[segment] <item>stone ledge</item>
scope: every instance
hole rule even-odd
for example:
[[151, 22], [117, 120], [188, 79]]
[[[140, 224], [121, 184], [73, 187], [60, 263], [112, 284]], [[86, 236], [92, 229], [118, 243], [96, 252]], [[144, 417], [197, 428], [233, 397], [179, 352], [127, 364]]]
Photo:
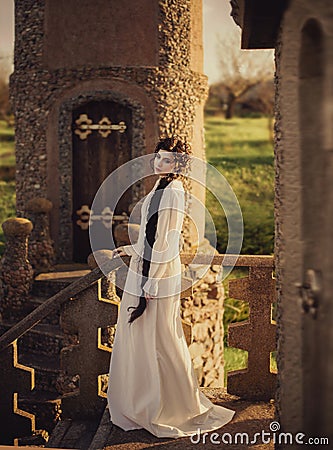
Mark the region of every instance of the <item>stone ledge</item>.
[[[215, 432], [219, 434], [219, 440], [224, 432], [233, 436], [237, 433], [247, 433], [251, 440], [256, 433], [261, 433], [261, 431], [270, 432], [269, 425], [274, 419], [275, 409], [274, 402], [252, 402], [243, 400], [236, 396], [228, 394], [225, 388], [199, 388], [213, 403], [235, 410], [236, 414], [231, 422]], [[209, 450], [216, 449], [216, 444], [211, 443], [209, 437], [213, 432], [206, 437], [206, 444], [201, 443], [196, 445], [191, 442], [189, 438], [170, 439], [162, 438], [157, 438], [145, 430], [136, 430], [125, 432], [116, 426], [106, 427], [105, 416], [102, 420], [101, 425], [104, 429], [104, 433], [107, 433], [107, 440], [103, 444], [103, 450], [114, 450], [118, 449], [135, 450], [147, 448], [156, 448], [160, 446], [164, 449], [173, 449], [204, 448]], [[250, 448], [245, 444], [229, 445], [220, 443], [217, 448], [229, 448], [232, 446], [238, 450]], [[263, 444], [259, 442], [255, 448], [266, 449], [274, 449], [273, 443], [269, 444]], [[99, 445], [101, 442], [101, 434], [99, 437]], [[96, 448], [91, 445], [90, 450]]]
[[[212, 433], [206, 437], [206, 443], [197, 445], [192, 443], [189, 438], [172, 439], [158, 438], [154, 436], [145, 430], [122, 431], [119, 427], [112, 425], [107, 408], [103, 415], [101, 422], [91, 443], [88, 450], [104, 449], [105, 450], [124, 450], [135, 450], [147, 448], [177, 449], [200, 448], [204, 448], [209, 450], [216, 449], [216, 444], [211, 443], [209, 437]], [[223, 433], [227, 433], [233, 436], [237, 433], [248, 433], [251, 440], [256, 433], [261, 433], [261, 431], [269, 432], [269, 425], [274, 419], [275, 410], [273, 402], [269, 403], [261, 402], [251, 402], [243, 400], [236, 396], [228, 394], [225, 389], [221, 388], [216, 389], [212, 388], [200, 388], [212, 402], [236, 411], [234, 419], [229, 423], [219, 430], [214, 431], [221, 437]], [[76, 430], [79, 426], [79, 423], [67, 421], [60, 424], [58, 429], [54, 436], [53, 435], [48, 443], [61, 447], [70, 441], [65, 439], [73, 426]], [[263, 444], [259, 443], [254, 448], [261, 449], [274, 449], [273, 443], [269, 444]], [[247, 449], [249, 446], [245, 444], [237, 444], [237, 450]], [[219, 444], [217, 448], [229, 448], [231, 445]], [[59, 439], [55, 439], [57, 435], [62, 437]]]
[[[206, 443], [196, 445], [191, 442], [189, 438], [170, 439], [164, 438], [157, 438], [144, 429], [130, 431], [126, 432], [111, 424], [108, 410], [106, 409], [90, 445], [84, 448], [91, 450], [103, 449], [108, 450], [124, 450], [135, 450], [147, 448], [156, 448], [160, 446], [164, 449], [172, 449], [203, 448], [211, 450], [217, 446], [210, 441], [210, 432], [206, 438]], [[232, 437], [237, 433], [247, 433], [251, 440], [256, 433], [269, 432], [269, 425], [274, 419], [275, 410], [274, 402], [252, 402], [243, 400], [236, 396], [228, 394], [225, 388], [200, 388], [203, 393], [214, 403], [235, 410], [236, 413], [232, 421], [220, 429], [215, 431], [221, 439], [222, 434], [227, 433]], [[67, 448], [77, 448], [78, 441], [84, 438], [86, 443], [96, 425], [85, 422], [80, 423], [76, 421], [66, 420], [59, 423], [46, 447], [53, 445], [64, 448], [67, 443]], [[273, 443], [265, 444], [259, 443], [253, 448], [268, 449], [274, 449]], [[247, 449], [250, 445], [242, 444], [237, 444], [237, 450]], [[229, 448], [230, 445], [220, 443], [218, 448]], [[77, 444], [75, 440], [76, 434], [78, 439]], [[68, 447], [69, 443], [74, 447]]]

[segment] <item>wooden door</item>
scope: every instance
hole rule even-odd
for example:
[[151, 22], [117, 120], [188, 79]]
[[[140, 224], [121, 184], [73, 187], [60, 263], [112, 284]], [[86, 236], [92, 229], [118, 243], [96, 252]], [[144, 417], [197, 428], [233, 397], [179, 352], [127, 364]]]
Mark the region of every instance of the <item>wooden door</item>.
[[300, 85], [299, 89], [300, 107], [301, 176], [302, 194], [301, 198], [302, 214], [302, 231], [301, 240], [303, 249], [302, 260], [303, 278], [300, 291], [304, 314], [302, 326], [303, 406], [303, 431], [310, 436], [332, 437], [333, 416], [332, 411], [333, 390], [331, 353], [333, 346], [332, 320], [333, 316], [332, 297], [332, 255], [331, 250], [333, 246], [330, 215], [332, 191], [332, 170], [333, 160], [331, 152], [327, 151], [324, 144], [324, 110], [323, 106], [325, 73], [324, 58], [324, 37], [319, 23], [312, 19], [307, 22], [302, 31], [302, 43], [300, 63]]
[[[110, 101], [92, 101], [74, 110], [72, 116], [73, 172], [72, 183], [73, 193], [73, 261], [85, 263], [91, 251], [88, 226], [91, 206], [96, 193], [102, 183], [111, 172], [126, 162], [131, 158], [132, 132], [132, 114], [129, 108], [118, 103]], [[103, 242], [103, 248], [112, 248], [107, 244], [110, 230], [106, 228], [102, 221], [95, 219], [92, 224], [101, 236], [105, 235]], [[115, 213], [128, 212], [128, 207], [131, 202], [131, 194], [129, 190], [122, 198], [118, 204]]]

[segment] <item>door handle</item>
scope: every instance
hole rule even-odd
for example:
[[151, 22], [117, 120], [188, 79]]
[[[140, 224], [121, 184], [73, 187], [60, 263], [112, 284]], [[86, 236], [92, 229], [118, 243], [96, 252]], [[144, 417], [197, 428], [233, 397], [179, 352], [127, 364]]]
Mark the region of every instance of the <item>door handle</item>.
[[301, 308], [303, 313], [308, 313], [315, 319], [317, 316], [317, 311], [320, 303], [320, 299], [322, 294], [322, 276], [321, 271], [316, 270], [312, 269], [308, 269], [305, 274], [305, 278], [303, 283], [296, 283], [299, 293], [299, 300]]

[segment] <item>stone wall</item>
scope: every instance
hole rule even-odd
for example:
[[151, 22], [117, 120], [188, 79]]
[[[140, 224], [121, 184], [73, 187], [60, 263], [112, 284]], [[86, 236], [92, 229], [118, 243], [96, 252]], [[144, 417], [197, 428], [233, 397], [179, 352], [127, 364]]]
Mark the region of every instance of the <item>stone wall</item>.
[[224, 387], [224, 327], [223, 323], [224, 305], [224, 291], [223, 284], [218, 279], [220, 266], [212, 266], [202, 280], [195, 284], [192, 296], [182, 300], [182, 308], [181, 310], [182, 318], [192, 323], [192, 342], [189, 346], [189, 350], [191, 355], [195, 372], [200, 386], [209, 387]]
[[[331, 224], [332, 185], [331, 181], [333, 140], [332, 135], [332, 94], [331, 83], [333, 44], [331, 37], [333, 31], [332, 18], [333, 10], [332, 3], [327, 0], [317, 2], [293, 0], [285, 13], [276, 49], [276, 73], [275, 152], [276, 184], [275, 218], [276, 224], [276, 268], [278, 292], [278, 371], [279, 386], [277, 395], [278, 417], [283, 431], [294, 432], [301, 431], [323, 436], [332, 433], [332, 382], [333, 364], [326, 356], [333, 350], [327, 347], [328, 342], [332, 342], [332, 251]], [[314, 269], [322, 274], [322, 288], [316, 317], [308, 313], [297, 286], [305, 283], [307, 269]], [[318, 92], [321, 84], [324, 91]], [[307, 37], [305, 28], [309, 26]]]

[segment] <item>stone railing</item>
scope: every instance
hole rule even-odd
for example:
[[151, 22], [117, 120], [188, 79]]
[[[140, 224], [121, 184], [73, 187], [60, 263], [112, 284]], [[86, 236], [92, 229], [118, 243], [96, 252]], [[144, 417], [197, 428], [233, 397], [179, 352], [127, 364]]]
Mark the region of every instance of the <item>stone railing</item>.
[[32, 232], [29, 238], [28, 254], [29, 260], [35, 272], [36, 273], [51, 270], [55, 260], [53, 242], [50, 237], [49, 214], [52, 208], [52, 202], [45, 198], [34, 198], [27, 202], [26, 207], [26, 217], [32, 222], [33, 226]]
[[[18, 408], [18, 393], [28, 392], [34, 388], [34, 370], [19, 364], [17, 353], [17, 340], [47, 316], [57, 309], [61, 308], [61, 328], [70, 337], [65, 341], [72, 343], [63, 348], [60, 355], [62, 374], [58, 381], [59, 391], [62, 396], [62, 416], [73, 419], [77, 417], [96, 420], [102, 413], [105, 407], [106, 376], [109, 366], [112, 336], [111, 329], [116, 325], [119, 301], [115, 294], [112, 273], [122, 265], [122, 259], [128, 264], [130, 257], [114, 259], [106, 258], [106, 262], [99, 267], [95, 267], [94, 258], [89, 258], [92, 271], [74, 282], [47, 300], [0, 336], [0, 391], [7, 393], [0, 399], [0, 444], [12, 444], [17, 436], [23, 433], [29, 434], [35, 431], [35, 417]], [[190, 283], [184, 278], [181, 296], [190, 296], [192, 292]], [[191, 326], [184, 322], [183, 326], [188, 345], [191, 341]], [[112, 274], [105, 278], [104, 273]]]
[[[34, 416], [18, 409], [18, 393], [26, 392], [34, 388], [34, 371], [27, 367], [21, 365], [18, 360], [17, 353], [17, 340], [37, 324], [45, 317], [61, 307], [67, 302], [71, 303], [78, 299], [85, 290], [94, 289], [101, 284], [99, 280], [107, 273], [115, 270], [121, 265], [121, 261], [115, 259], [107, 261], [103, 266], [96, 268], [86, 275], [72, 283], [64, 289], [47, 300], [20, 321], [14, 325], [0, 337], [0, 363], [1, 367], [0, 378], [0, 391], [8, 393], [1, 396], [0, 405], [0, 432], [1, 444], [10, 444], [15, 443], [15, 438], [29, 429], [29, 434], [35, 430], [35, 423]], [[90, 361], [93, 356], [87, 352], [85, 362]], [[66, 367], [65, 361], [64, 371], [70, 372], [73, 366]], [[86, 309], [87, 316], [91, 319], [91, 311]], [[95, 399], [98, 397], [97, 393], [92, 395]], [[129, 260], [129, 257], [125, 257], [124, 260]], [[96, 307], [95, 311], [100, 312]], [[97, 352], [97, 345], [94, 346]], [[87, 371], [87, 365], [84, 370]]]
[[[0, 337], [0, 357], [2, 367], [6, 367], [0, 378], [0, 392], [9, 391], [5, 401], [1, 401], [1, 418], [0, 423], [2, 439], [8, 438], [7, 445], [21, 430], [21, 424], [24, 422], [34, 428], [34, 417], [17, 409], [17, 397], [9, 395], [33, 388], [33, 371], [17, 363], [16, 340], [56, 308], [61, 308], [61, 322], [63, 331], [72, 337], [72, 343], [61, 351], [61, 363], [63, 375], [63, 396], [62, 406], [63, 416], [73, 419], [79, 417], [89, 419], [99, 417], [105, 406], [105, 377], [108, 371], [110, 355], [112, 351], [112, 329], [116, 323], [119, 303], [113, 287], [112, 277], [105, 279], [103, 274], [113, 272], [122, 265], [118, 258], [112, 260], [108, 258], [102, 268], [96, 267], [89, 273], [43, 303]], [[249, 267], [249, 277], [230, 282], [230, 296], [248, 301], [250, 306], [250, 318], [246, 323], [231, 325], [229, 332], [229, 345], [248, 350], [248, 368], [228, 375], [228, 391], [239, 396], [256, 399], [267, 399], [274, 395], [275, 376], [270, 373], [270, 352], [275, 351], [275, 331], [270, 316], [271, 306], [274, 301], [273, 258], [265, 256], [202, 255], [181, 254], [182, 264], [238, 266]], [[187, 343], [191, 345], [191, 325], [183, 322]], [[181, 297], [190, 297], [193, 292], [191, 287], [184, 285]], [[68, 380], [79, 380], [79, 387], [66, 390]], [[129, 261], [129, 257], [123, 257], [124, 261]], [[6, 422], [15, 424], [7, 427]], [[10, 387], [7, 383], [10, 376]]]
[[[276, 326], [272, 316], [273, 305], [276, 300], [275, 280], [273, 274], [274, 260], [273, 256], [256, 256], [242, 255], [235, 259], [235, 255], [224, 255], [218, 254], [213, 257], [209, 255], [198, 255], [195, 259], [203, 265], [207, 264], [219, 266], [229, 266], [249, 268], [249, 276], [239, 279], [229, 280], [229, 297], [249, 302], [249, 320], [229, 325], [228, 336], [228, 345], [248, 352], [247, 368], [227, 373], [227, 392], [250, 400], [267, 400], [274, 398], [276, 386], [276, 374], [270, 370], [271, 355], [276, 349]], [[192, 255], [184, 255], [181, 261], [185, 264], [193, 264]], [[207, 336], [203, 335], [202, 341], [207, 341]]]
[[249, 273], [248, 277], [229, 281], [229, 297], [242, 300], [248, 302], [250, 311], [249, 320], [229, 325], [228, 336], [228, 346], [239, 348], [248, 352], [247, 368], [228, 373], [227, 386], [228, 392], [247, 399], [256, 400], [268, 400], [274, 398], [276, 387], [276, 374], [270, 370], [272, 352], [276, 351], [276, 326], [272, 316], [273, 305], [276, 300], [275, 280], [272, 276], [273, 258], [257, 256], [248, 261], [249, 267]]

